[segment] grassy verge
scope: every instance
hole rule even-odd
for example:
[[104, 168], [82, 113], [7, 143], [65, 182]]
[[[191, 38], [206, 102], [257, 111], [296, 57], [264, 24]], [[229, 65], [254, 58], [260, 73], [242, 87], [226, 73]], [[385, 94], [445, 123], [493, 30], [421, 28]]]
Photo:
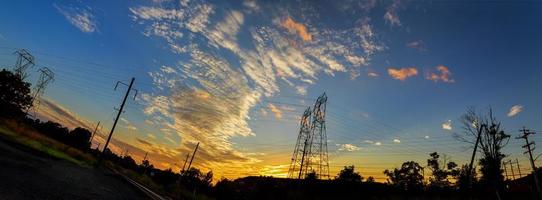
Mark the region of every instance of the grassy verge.
[[8, 138], [13, 141], [25, 146], [43, 153], [54, 158], [68, 161], [84, 167], [88, 167], [95, 163], [96, 159], [90, 155], [79, 150], [59, 142], [44, 135], [39, 133], [26, 125], [20, 124], [13, 120], [8, 120], [2, 119], [0, 122], [0, 133]]

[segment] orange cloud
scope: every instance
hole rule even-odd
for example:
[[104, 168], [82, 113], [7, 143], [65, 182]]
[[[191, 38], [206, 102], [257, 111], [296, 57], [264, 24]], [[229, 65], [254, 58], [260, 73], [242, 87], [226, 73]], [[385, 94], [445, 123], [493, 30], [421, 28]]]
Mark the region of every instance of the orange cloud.
[[292, 33], [296, 33], [305, 41], [310, 41], [312, 40], [312, 36], [309, 32], [308, 34], [307, 28], [306, 26], [300, 23], [295, 22], [291, 17], [289, 17], [281, 23], [281, 26], [285, 28], [290, 32]]
[[435, 82], [442, 81], [442, 82], [451, 83], [455, 82], [451, 77], [451, 73], [449, 69], [446, 66], [440, 65], [436, 67], [439, 72], [438, 74], [432, 72], [426, 76], [427, 79], [432, 80]]
[[411, 68], [403, 68], [399, 69], [389, 68], [388, 70], [388, 74], [394, 79], [403, 81], [407, 79], [408, 77], [417, 75], [418, 73], [417, 69], [413, 67], [409, 67]]
[[279, 108], [274, 105], [270, 103], [269, 102], [268, 107], [271, 111], [272, 112], [275, 114], [275, 118], [280, 119], [282, 118], [282, 112]]

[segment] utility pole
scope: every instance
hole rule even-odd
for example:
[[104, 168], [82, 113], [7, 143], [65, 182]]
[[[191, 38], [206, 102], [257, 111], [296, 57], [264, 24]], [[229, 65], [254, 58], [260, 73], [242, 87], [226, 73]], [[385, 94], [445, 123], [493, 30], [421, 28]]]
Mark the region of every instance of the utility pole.
[[90, 143], [92, 143], [94, 137], [100, 124], [100, 121], [99, 121], [96, 126], [90, 139]]
[[199, 142], [198, 142], [195, 148], [193, 153], [189, 164], [187, 170], [190, 170], [191, 165], [195, 155], [199, 146]]
[[475, 144], [472, 155], [471, 160], [469, 166], [468, 176], [469, 182], [469, 187], [473, 186], [472, 185], [472, 181], [473, 177], [472, 176], [473, 168], [473, 164], [477, 149], [479, 141], [480, 141], [481, 135], [483, 128], [487, 125], [483, 124], [480, 124], [479, 126], [477, 138]]
[[516, 179], [515, 176], [515, 175], [512, 162], [510, 159], [508, 162], [509, 163], [512, 174], [513, 181], [514, 180]]
[[185, 169], [188, 159], [190, 156], [190, 154], [188, 153], [184, 162], [183, 167], [181, 173], [185, 171]]
[[[132, 78], [122, 102], [119, 110], [112, 127], [103, 149], [101, 159], [100, 157], [100, 162], [102, 158], [103, 160], [104, 155], [109, 143], [116, 126], [122, 112], [127, 99], [132, 89], [133, 84], [135, 80], [135, 78]], [[119, 81], [116, 84], [115, 89], [115, 91], [119, 83], [126, 85], [126, 84]], [[137, 94], [137, 90], [136, 91], [135, 89], [136, 93], [134, 96], [134, 100]]]
[[536, 189], [539, 195], [540, 195], [541, 189], [540, 191], [539, 179], [537, 173], [537, 168], [536, 168], [532, 154], [532, 152], [534, 149], [534, 147], [530, 147], [536, 143], [532, 142], [529, 142], [528, 136], [532, 134], [536, 134], [536, 133], [529, 130], [524, 127], [519, 131], [523, 133], [524, 134], [515, 138], [518, 139], [524, 139], [526, 143], [527, 144], [522, 147], [527, 149], [527, 151], [523, 153], [525, 154], [529, 153], [529, 157], [531, 165], [533, 172], [533, 177], [534, 175]]
[[143, 160], [146, 160], [147, 158], [148, 152], [146, 152]]
[[521, 178], [522, 177], [521, 170], [520, 168], [518, 159], [516, 157], [516, 162], [515, 162], [517, 165], [518, 172], [519, 174], [519, 178]]
[[504, 167], [505, 176], [505, 180], [508, 179], [509, 179], [508, 176], [506, 165], [508, 163], [503, 161], [502, 164], [503, 169]]

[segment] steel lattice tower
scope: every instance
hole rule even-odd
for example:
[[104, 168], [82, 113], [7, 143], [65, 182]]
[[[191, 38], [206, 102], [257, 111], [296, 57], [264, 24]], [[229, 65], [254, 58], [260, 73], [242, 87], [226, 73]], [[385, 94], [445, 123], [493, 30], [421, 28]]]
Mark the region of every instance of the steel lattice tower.
[[299, 179], [303, 177], [304, 178], [307, 172], [308, 156], [308, 150], [310, 145], [311, 127], [311, 109], [312, 108], [308, 107], [301, 118], [300, 123], [300, 128], [298, 137], [294, 151], [289, 169], [288, 176], [290, 178], [295, 178]]
[[301, 119], [300, 126], [300, 130], [292, 158], [292, 161], [289, 169], [288, 178], [304, 178], [308, 174], [314, 172], [319, 179], [329, 178], [329, 169], [327, 145], [327, 138], [325, 122], [327, 96], [325, 93], [317, 99], [311, 113], [310, 106], [305, 112]]
[[310, 170], [316, 172], [317, 177], [320, 179], [329, 178], [329, 166], [328, 159], [327, 142], [327, 138], [325, 122], [326, 111], [327, 95], [324, 93], [317, 99], [313, 108], [312, 115], [311, 145], [309, 150], [310, 154], [309, 161]]
[[28, 108], [35, 108], [37, 106], [33, 105], [39, 103], [41, 95], [43, 94], [45, 89], [50, 82], [54, 81], [54, 72], [49, 69], [50, 68], [44, 67], [38, 70], [40, 73], [39, 77], [35, 86], [33, 89], [32, 99], [31, 102], [31, 106]]
[[31, 55], [28, 51], [24, 49], [20, 49], [15, 52], [18, 56], [14, 70], [15, 74], [19, 76], [22, 80], [26, 79], [28, 75], [26, 71], [28, 70], [26, 69], [33, 67], [35, 64], [34, 56]]

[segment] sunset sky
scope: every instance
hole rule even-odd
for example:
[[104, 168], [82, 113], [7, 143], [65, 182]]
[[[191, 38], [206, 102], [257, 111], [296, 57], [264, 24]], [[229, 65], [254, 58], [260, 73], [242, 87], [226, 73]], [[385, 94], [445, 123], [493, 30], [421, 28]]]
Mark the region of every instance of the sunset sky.
[[[204, 170], [213, 170], [216, 179], [221, 177], [234, 178], [251, 175], [286, 176], [298, 133], [300, 115], [325, 91], [328, 97], [326, 122], [331, 176], [335, 175], [344, 165], [355, 165], [364, 177], [373, 176], [384, 182], [382, 170], [395, 167], [408, 160], [418, 161], [425, 166], [428, 154], [435, 151], [448, 156], [459, 164], [467, 163], [472, 150], [468, 144], [455, 140], [453, 134], [463, 133], [458, 119], [470, 105], [484, 112], [491, 106], [507, 132], [513, 136], [505, 150], [510, 159], [518, 158], [524, 170], [529, 168], [520, 140], [514, 139], [522, 126], [541, 131], [542, 99], [542, 1], [352, 1], [264, 1], [258, 0], [206, 1], [202, 0], [68, 1], [41, 1], [19, 0], [3, 3], [0, 7], [0, 67], [11, 69], [17, 60], [14, 51], [24, 48], [35, 56], [37, 65], [29, 71], [33, 74], [28, 81], [35, 83], [38, 68], [47, 67], [54, 71], [56, 80], [47, 88], [36, 112], [37, 117], [57, 121], [69, 127], [83, 126], [92, 130], [98, 121], [102, 122], [101, 134], [94, 142], [93, 147], [104, 143], [104, 137], [110, 129], [126, 88], [122, 86], [113, 91], [116, 81], [128, 82], [135, 76], [136, 100], [129, 99], [113, 137], [112, 149], [117, 152], [127, 150], [139, 163], [146, 151], [156, 167], [178, 169], [198, 141], [201, 145], [193, 165]], [[542, 136], [536, 135], [531, 138], [542, 145]]]

